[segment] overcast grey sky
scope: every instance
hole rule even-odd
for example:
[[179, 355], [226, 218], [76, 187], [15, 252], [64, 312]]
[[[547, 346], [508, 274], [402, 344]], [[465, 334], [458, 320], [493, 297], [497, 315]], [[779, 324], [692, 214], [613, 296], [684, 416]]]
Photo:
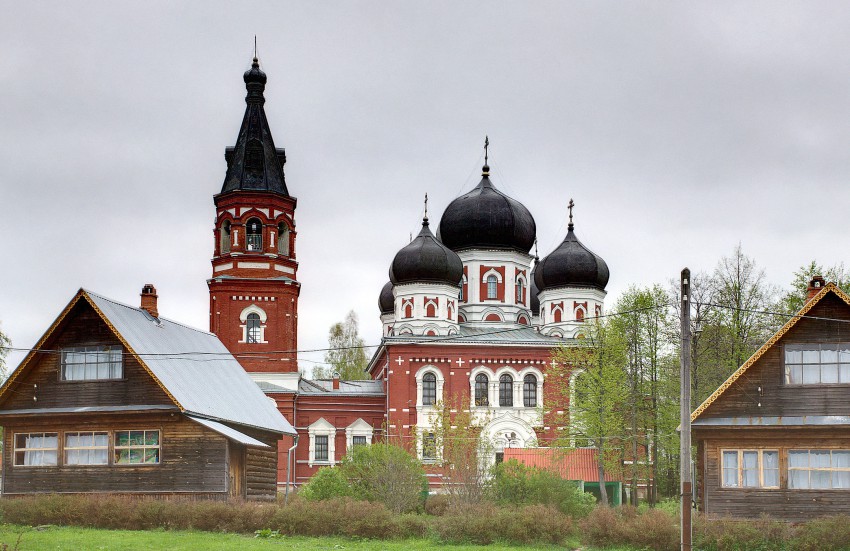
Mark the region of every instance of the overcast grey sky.
[[[537, 221], [541, 257], [551, 251], [566, 233], [566, 203], [574, 197], [577, 236], [610, 265], [609, 306], [627, 286], [669, 281], [685, 266], [708, 271], [740, 242], [775, 284], [787, 285], [795, 268], [813, 259], [828, 265], [848, 260], [848, 209], [850, 194], [850, 4], [842, 2], [211, 2], [26, 2], [3, 0], [0, 4], [0, 220], [5, 250], [0, 271], [0, 323], [16, 347], [31, 347], [80, 286], [136, 306], [143, 283], [156, 284], [161, 315], [207, 330], [214, 194], [220, 190], [225, 173], [224, 148], [235, 142], [244, 107], [242, 72], [248, 68], [257, 34], [261, 65], [268, 75], [266, 112], [278, 147], [287, 148], [286, 182], [297, 201], [301, 349], [325, 347], [328, 327], [354, 308], [368, 344], [381, 338], [376, 300], [394, 254], [420, 226], [423, 193], [428, 192], [434, 222], [451, 199], [478, 183], [484, 134], [490, 135], [493, 180], [500, 189], [527, 205]], [[322, 353], [304, 353], [304, 360], [322, 361]]]

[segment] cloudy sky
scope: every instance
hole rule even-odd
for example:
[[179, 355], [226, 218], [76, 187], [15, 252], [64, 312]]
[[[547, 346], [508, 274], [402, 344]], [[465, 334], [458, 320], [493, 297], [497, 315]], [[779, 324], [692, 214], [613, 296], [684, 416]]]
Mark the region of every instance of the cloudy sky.
[[[609, 305], [629, 286], [669, 281], [684, 267], [708, 271], [740, 242], [777, 285], [787, 285], [795, 268], [815, 258], [826, 266], [847, 260], [850, 223], [850, 5], [838, 2], [263, 2], [1, 2], [0, 31], [0, 227], [4, 248], [0, 269], [0, 326], [20, 349], [32, 346], [80, 286], [135, 306], [143, 283], [156, 284], [162, 316], [207, 329], [214, 193], [220, 190], [225, 173], [224, 148], [234, 143], [244, 110], [242, 72], [249, 67], [257, 34], [261, 65], [268, 75], [266, 112], [278, 147], [286, 147], [289, 191], [297, 198], [299, 280], [301, 285], [299, 348], [326, 347], [328, 327], [354, 308], [367, 344], [381, 338], [376, 301], [392, 257], [418, 229], [426, 191], [435, 221], [450, 200], [478, 184], [485, 134], [490, 135], [494, 184], [529, 207], [537, 222], [541, 256], [551, 251], [566, 233], [566, 203], [574, 197], [577, 235], [610, 264]], [[323, 359], [321, 352], [301, 354], [305, 367]]]

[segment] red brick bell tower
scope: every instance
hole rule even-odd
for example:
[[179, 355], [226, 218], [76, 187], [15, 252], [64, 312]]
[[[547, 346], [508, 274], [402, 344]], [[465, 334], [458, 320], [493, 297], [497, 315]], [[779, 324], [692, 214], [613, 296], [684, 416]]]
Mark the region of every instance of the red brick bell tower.
[[210, 296], [210, 330], [215, 333], [248, 372], [297, 372], [297, 311], [300, 288], [297, 276], [295, 216], [296, 199], [289, 195], [284, 176], [285, 151], [275, 147], [264, 110], [264, 90], [267, 78], [255, 57], [251, 68], [244, 75], [247, 92], [245, 113], [235, 146], [226, 148], [227, 173], [220, 193], [214, 196], [216, 211], [212, 276], [208, 281]]

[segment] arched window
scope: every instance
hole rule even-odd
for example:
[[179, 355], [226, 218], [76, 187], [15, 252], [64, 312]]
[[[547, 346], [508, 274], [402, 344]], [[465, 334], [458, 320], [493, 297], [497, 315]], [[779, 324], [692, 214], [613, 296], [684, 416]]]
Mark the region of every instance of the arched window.
[[486, 281], [487, 285], [487, 299], [497, 299], [497, 279], [495, 275], [488, 276]]
[[561, 311], [560, 309], [556, 309], [553, 313], [554, 322], [559, 324], [562, 320], [562, 316]]
[[462, 302], [464, 301], [463, 285], [463, 281], [460, 282], [459, 301]]
[[231, 225], [230, 221], [226, 221], [221, 225], [220, 236], [220, 253], [225, 254], [230, 252], [231, 244]]
[[412, 301], [404, 305], [403, 310], [403, 317], [407, 318], [411, 318], [413, 315], [413, 306]]
[[422, 404], [428, 406], [436, 404], [436, 376], [432, 373], [427, 373], [423, 376], [422, 383]]
[[246, 320], [247, 328], [247, 343], [251, 343], [255, 344], [261, 342], [261, 323], [260, 316], [256, 313], [249, 313]]
[[499, 406], [504, 407], [513, 407], [513, 378], [507, 374], [503, 374], [499, 380]]
[[288, 227], [285, 222], [281, 222], [278, 224], [277, 243], [278, 253], [282, 255], [289, 256], [289, 251], [290, 231]]
[[432, 302], [431, 302], [426, 305], [426, 317], [435, 317], [437, 316], [436, 305]]
[[576, 321], [581, 322], [585, 321], [584, 320], [584, 310], [580, 308], [577, 308], [575, 314]]
[[247, 240], [246, 245], [248, 251], [262, 251], [262, 225], [259, 219], [255, 218], [248, 219], [246, 232]]
[[451, 304], [447, 306], [448, 319], [451, 320], [454, 318], [454, 310]]
[[475, 378], [475, 406], [485, 406], [489, 405], [488, 390], [489, 382], [487, 376], [480, 372]]
[[524, 304], [524, 285], [522, 280], [517, 280], [516, 285], [516, 304]]
[[537, 377], [532, 374], [527, 374], [523, 380], [523, 403], [524, 407], [537, 407]]

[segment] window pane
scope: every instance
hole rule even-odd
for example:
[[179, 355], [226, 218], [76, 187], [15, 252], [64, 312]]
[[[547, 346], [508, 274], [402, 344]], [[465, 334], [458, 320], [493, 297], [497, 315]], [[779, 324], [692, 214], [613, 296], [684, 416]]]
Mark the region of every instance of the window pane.
[[832, 487], [834, 488], [845, 489], [850, 488], [850, 471], [836, 471], [832, 473]]
[[789, 488], [794, 489], [805, 489], [809, 487], [808, 475], [809, 471], [805, 470], [789, 470]]
[[778, 461], [778, 451], [764, 451], [762, 454], [763, 469], [778, 469], [779, 466]]
[[803, 365], [803, 384], [816, 384], [820, 382], [820, 370], [818, 365]]
[[803, 350], [803, 364], [814, 364], [819, 363], [819, 350]]
[[808, 468], [808, 451], [789, 451], [788, 455], [789, 459], [789, 467], [796, 468]]
[[838, 346], [839, 350], [839, 361], [843, 363], [850, 363], [850, 343], [843, 343]]
[[115, 464], [128, 464], [130, 456], [129, 450], [125, 449], [117, 450], [116, 448], [115, 455]]
[[813, 489], [823, 489], [831, 487], [831, 477], [829, 471], [816, 470], [812, 470], [810, 473], [810, 487]]
[[802, 384], [803, 380], [802, 371], [802, 365], [792, 365], [787, 367], [790, 377], [788, 382], [791, 384]]
[[850, 364], [840, 364], [840, 383], [850, 383]]
[[798, 349], [795, 349], [789, 346], [790, 347], [786, 347], [785, 354], [785, 363], [802, 363], [802, 351]]
[[758, 452], [754, 451], [745, 451], [743, 454], [743, 470], [742, 483], [744, 487], [758, 487], [759, 482], [758, 477]]
[[738, 451], [724, 451], [723, 454], [723, 468], [736, 469], [737, 471], [738, 461]]
[[835, 468], [850, 468], [850, 451], [832, 451], [832, 466]]
[[829, 468], [831, 463], [830, 459], [831, 453], [827, 450], [810, 450], [810, 466], [813, 468]]
[[766, 469], [763, 473], [763, 487], [779, 487], [779, 473], [778, 469], [774, 469], [768, 470]]
[[159, 431], [145, 431], [145, 446], [159, 446]]
[[134, 446], [140, 446], [144, 445], [144, 431], [130, 431], [130, 441], [129, 445]]
[[833, 344], [822, 344], [821, 347], [821, 356], [820, 361], [825, 364], [828, 363], [838, 363], [838, 346]]
[[838, 375], [838, 364], [823, 364], [821, 371], [821, 382], [827, 384], [834, 384], [839, 382]]

